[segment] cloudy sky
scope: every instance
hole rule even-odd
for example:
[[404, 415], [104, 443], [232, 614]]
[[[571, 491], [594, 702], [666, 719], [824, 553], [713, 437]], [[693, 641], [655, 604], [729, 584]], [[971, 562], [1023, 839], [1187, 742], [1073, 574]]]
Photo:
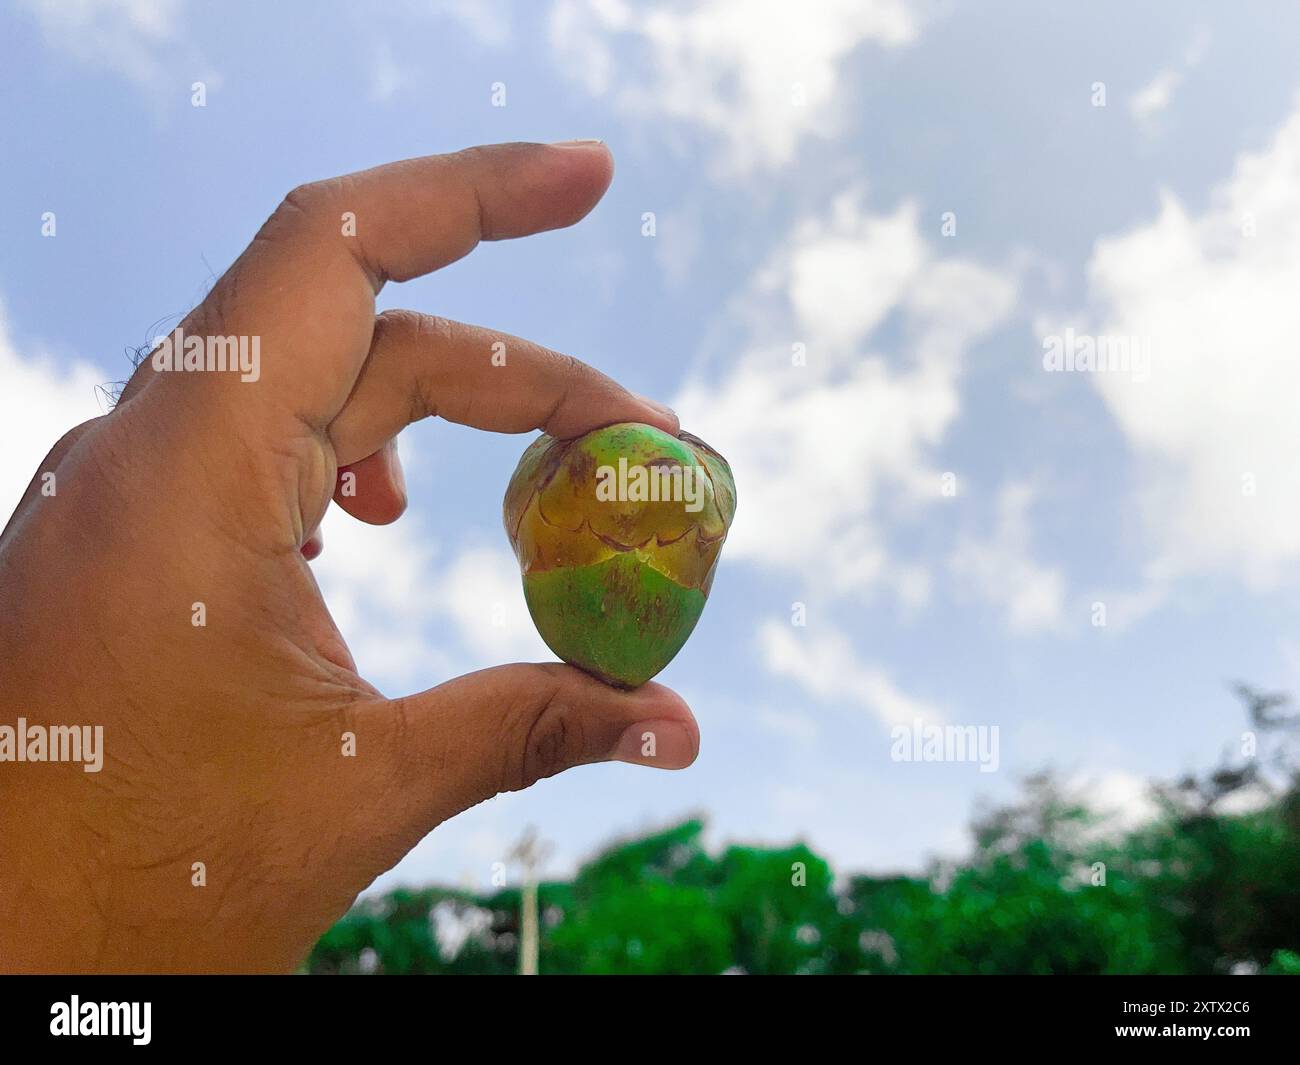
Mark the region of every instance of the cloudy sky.
[[[618, 162], [611, 193], [579, 228], [481, 249], [438, 275], [385, 290], [379, 301], [493, 326], [571, 353], [678, 409], [684, 424], [731, 459], [740, 506], [707, 609], [693, 639], [660, 678], [690, 699], [704, 730], [700, 761], [680, 775], [614, 765], [587, 768], [485, 804], [435, 832], [382, 882], [482, 882], [528, 823], [557, 845], [551, 870], [562, 871], [612, 837], [707, 811], [714, 841], [806, 839], [844, 869], [916, 869], [929, 854], [960, 852], [974, 802], [1011, 797], [1025, 774], [1052, 765], [1098, 805], [1137, 815], [1143, 778], [1208, 764], [1243, 728], [1231, 682], [1294, 690], [1300, 677], [1300, 423], [1300, 83], [1294, 60], [1300, 9], [1289, 3], [906, 3], [901, 0], [477, 3], [202, 5], [176, 0], [18, 0], [0, 13], [0, 499], [7, 513], [50, 444], [70, 425], [103, 411], [95, 386], [127, 376], [126, 350], [148, 342], [195, 304], [291, 186], [394, 159], [501, 140], [605, 139]], [[365, 675], [393, 696], [499, 661], [550, 657], [529, 622], [499, 515], [504, 486], [527, 441], [427, 422], [401, 438], [413, 506], [399, 524], [377, 530], [332, 512], [317, 576]], [[891, 726], [920, 720], [999, 728], [999, 769], [891, 760]]]

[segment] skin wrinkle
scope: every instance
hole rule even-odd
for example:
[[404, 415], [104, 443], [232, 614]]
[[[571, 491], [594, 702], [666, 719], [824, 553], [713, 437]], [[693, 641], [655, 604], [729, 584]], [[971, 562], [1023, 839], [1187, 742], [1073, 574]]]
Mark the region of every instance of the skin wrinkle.
[[[412, 332], [412, 345], [417, 352], [436, 351], [443, 346], [449, 346], [453, 339], [451, 322], [439, 316], [413, 314], [407, 311], [384, 312], [390, 315], [394, 330], [400, 335], [405, 329]], [[423, 359], [418, 361], [412, 396], [413, 404], [411, 422], [438, 416], [436, 393], [431, 376], [432, 359]]]
[[[546, 414], [534, 428], [541, 428], [555, 420], [560, 410], [569, 397], [567, 385], [559, 391], [558, 390], [555, 400], [548, 410]], [[556, 375], [567, 381], [569, 377], [570, 364], [564, 360], [568, 357], [560, 357], [561, 373]]]
[[[385, 311], [375, 317], [371, 333], [371, 346], [366, 355], [352, 384], [351, 389], [343, 404], [344, 408], [352, 404], [363, 379], [374, 360], [374, 351], [378, 341], [386, 327], [385, 316], [394, 312]], [[326, 428], [326, 442], [330, 450], [337, 456], [339, 449], [335, 428], [337, 419], [333, 419]], [[412, 422], [420, 420], [420, 416], [413, 416], [408, 420]], [[345, 465], [353, 465], [356, 463], [349, 463]]]
[[314, 620], [329, 629], [321, 636], [333, 638], [346, 652], [346, 646], [323, 605], [313, 611], [311, 619], [295, 612], [290, 614], [285, 604], [270, 599], [259, 608], [264, 620], [276, 633], [276, 646], [299, 663], [307, 683], [287, 689], [284, 694], [306, 699], [337, 700], [341, 702], [356, 696], [359, 685], [366, 691], [372, 690], [353, 670], [327, 658], [322, 661], [319, 657], [325, 650], [310, 629]]
[[522, 749], [518, 779], [503, 781], [504, 790], [515, 791], [523, 790], [538, 780], [551, 774], [546, 772], [547, 766], [559, 766], [559, 754], [564, 750], [563, 743], [566, 733], [566, 726], [563, 712], [555, 708], [553, 693], [536, 713], [532, 714]]
[[490, 231], [487, 216], [481, 194], [477, 185], [471, 184], [470, 188], [474, 200], [477, 219], [477, 231], [478, 237], [471, 248], [467, 249], [466, 254], [471, 253], [480, 240], [493, 240], [497, 239]]

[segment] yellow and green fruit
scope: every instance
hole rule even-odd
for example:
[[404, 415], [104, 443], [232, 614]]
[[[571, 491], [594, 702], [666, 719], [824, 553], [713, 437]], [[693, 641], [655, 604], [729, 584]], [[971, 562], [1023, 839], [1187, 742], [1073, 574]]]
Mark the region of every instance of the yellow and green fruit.
[[567, 441], [542, 435], [525, 451], [509, 484], [504, 503], [505, 526], [521, 568], [526, 602], [540, 634], [557, 656], [616, 687], [636, 688], [660, 672], [683, 646], [701, 615], [736, 504], [734, 480], [727, 461], [701, 440], [683, 431], [676, 438], [650, 425], [622, 422]]

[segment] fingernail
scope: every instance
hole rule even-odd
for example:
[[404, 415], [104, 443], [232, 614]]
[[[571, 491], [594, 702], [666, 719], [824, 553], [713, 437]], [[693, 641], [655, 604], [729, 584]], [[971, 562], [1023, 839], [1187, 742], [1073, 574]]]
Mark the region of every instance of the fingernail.
[[396, 439], [392, 439], [386, 447], [386, 461], [388, 465], [391, 477], [403, 498], [407, 496], [404, 472], [398, 451]]
[[696, 743], [693, 734], [679, 722], [663, 720], [642, 722], [627, 729], [620, 738], [611, 756], [613, 760], [665, 769], [681, 769], [690, 765], [696, 757]]
[[323, 550], [323, 534], [318, 527], [309, 537], [299, 550], [306, 561], [311, 561], [320, 556]]
[[595, 145], [604, 145], [603, 140], [591, 138], [589, 139], [578, 139], [553, 142], [550, 146], [563, 148], [572, 147], [585, 147]]

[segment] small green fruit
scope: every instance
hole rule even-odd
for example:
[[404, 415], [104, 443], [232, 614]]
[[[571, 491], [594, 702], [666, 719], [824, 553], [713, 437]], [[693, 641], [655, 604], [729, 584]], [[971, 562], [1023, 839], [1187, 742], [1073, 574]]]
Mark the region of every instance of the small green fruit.
[[504, 523], [521, 568], [526, 601], [539, 633], [557, 656], [616, 687], [637, 687], [661, 671], [683, 646], [703, 611], [722, 544], [735, 514], [735, 484], [727, 461], [702, 441], [684, 431], [675, 438], [653, 426], [622, 422], [567, 441], [542, 435], [525, 451], [506, 491]]

